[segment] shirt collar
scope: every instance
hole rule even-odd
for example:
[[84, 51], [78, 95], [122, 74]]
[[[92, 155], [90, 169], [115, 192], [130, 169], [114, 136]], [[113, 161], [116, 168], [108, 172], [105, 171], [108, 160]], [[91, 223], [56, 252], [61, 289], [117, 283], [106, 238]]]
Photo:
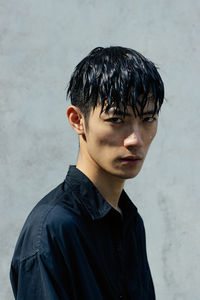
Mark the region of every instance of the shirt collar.
[[[114, 210], [112, 206], [107, 202], [95, 186], [90, 180], [87, 176], [74, 166], [70, 166], [66, 177], [65, 182], [70, 189], [76, 194], [78, 198], [81, 203], [85, 208], [93, 220], [102, 218], [107, 215], [109, 211]], [[136, 215], [137, 213], [137, 209], [131, 201], [125, 191], [123, 190], [119, 200], [119, 206], [121, 209], [124, 217], [130, 215], [130, 213]]]

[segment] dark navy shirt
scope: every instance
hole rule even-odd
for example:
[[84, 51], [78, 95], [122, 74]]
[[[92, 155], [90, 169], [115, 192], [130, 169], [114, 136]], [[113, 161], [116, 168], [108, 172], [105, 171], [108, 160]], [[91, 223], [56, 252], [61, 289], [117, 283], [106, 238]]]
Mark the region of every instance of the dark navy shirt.
[[15, 298], [21, 300], [77, 300], [127, 299], [138, 300], [151, 300], [155, 299], [154, 289], [146, 254], [145, 235], [143, 222], [134, 205], [123, 190], [119, 202], [122, 215], [109, 205], [89, 179], [75, 167], [71, 166], [64, 182], [52, 191], [39, 202], [27, 218], [18, 240], [12, 261], [10, 274], [11, 282]]

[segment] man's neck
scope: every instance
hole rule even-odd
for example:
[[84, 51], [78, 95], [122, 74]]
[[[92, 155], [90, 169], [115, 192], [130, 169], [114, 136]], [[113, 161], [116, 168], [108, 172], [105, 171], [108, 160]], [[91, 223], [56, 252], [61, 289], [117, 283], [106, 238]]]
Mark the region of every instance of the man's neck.
[[76, 167], [88, 177], [93, 183], [102, 195], [107, 202], [114, 208], [118, 211], [121, 212], [119, 207], [118, 204], [121, 193], [123, 189], [124, 183], [125, 180], [118, 178], [113, 175], [112, 175], [101, 169], [98, 169], [94, 167], [88, 168], [88, 166], [84, 166], [84, 162], [83, 164], [79, 159], [76, 166]]

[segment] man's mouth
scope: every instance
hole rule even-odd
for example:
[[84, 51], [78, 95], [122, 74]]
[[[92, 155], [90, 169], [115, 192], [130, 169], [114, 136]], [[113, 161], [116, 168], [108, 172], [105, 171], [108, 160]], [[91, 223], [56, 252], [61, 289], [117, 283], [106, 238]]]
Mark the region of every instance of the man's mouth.
[[140, 162], [141, 164], [142, 158], [142, 157], [138, 155], [131, 155], [129, 156], [121, 157], [120, 160], [121, 164], [125, 166], [137, 166]]
[[141, 160], [142, 158], [141, 157], [137, 155], [132, 155], [134, 156], [129, 156], [123, 157], [122, 156], [121, 161], [131, 161], [129, 162], [133, 161], [132, 162]]

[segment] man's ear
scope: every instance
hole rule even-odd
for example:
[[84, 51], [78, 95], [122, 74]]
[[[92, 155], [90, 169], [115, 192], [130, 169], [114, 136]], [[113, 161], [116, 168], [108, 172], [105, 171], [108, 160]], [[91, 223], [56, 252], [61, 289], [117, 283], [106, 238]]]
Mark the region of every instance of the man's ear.
[[68, 120], [71, 126], [76, 132], [78, 135], [82, 135], [85, 134], [84, 122], [84, 118], [82, 113], [81, 113], [79, 108], [75, 106], [72, 105], [68, 107], [66, 114], [67, 114]]

